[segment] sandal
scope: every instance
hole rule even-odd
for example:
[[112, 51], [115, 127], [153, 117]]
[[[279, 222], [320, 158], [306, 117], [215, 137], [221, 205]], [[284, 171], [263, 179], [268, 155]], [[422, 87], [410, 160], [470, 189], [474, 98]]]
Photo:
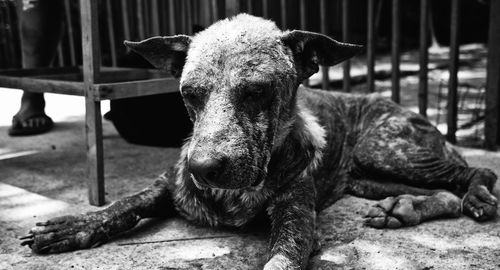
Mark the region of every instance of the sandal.
[[17, 115], [13, 117], [12, 121], [12, 125], [8, 131], [8, 135], [13, 136], [20, 136], [33, 135], [45, 133], [49, 131], [53, 128], [54, 124], [51, 118], [43, 113], [41, 114], [34, 115], [22, 120], [17, 116]]

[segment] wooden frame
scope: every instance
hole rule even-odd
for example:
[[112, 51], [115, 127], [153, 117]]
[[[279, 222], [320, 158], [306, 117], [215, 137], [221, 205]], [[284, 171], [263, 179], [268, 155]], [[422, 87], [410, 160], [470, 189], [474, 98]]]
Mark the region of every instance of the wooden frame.
[[85, 96], [86, 112], [85, 123], [87, 154], [89, 202], [93, 205], [102, 206], [105, 202], [104, 165], [103, 156], [102, 127], [100, 101], [105, 100], [150, 95], [178, 91], [178, 81], [165, 73], [157, 70], [126, 68], [111, 68], [101, 67], [97, 6], [98, 0], [80, 0], [80, 10], [81, 14], [83, 63], [83, 67], [51, 68], [8, 70], [0, 71], [0, 87], [15, 88], [33, 92], [48, 92], [62, 94]]
[[[129, 68], [107, 68], [103, 67], [100, 72], [100, 79], [101, 83], [96, 83], [92, 84], [93, 100], [98, 101], [124, 98], [157, 94], [177, 91], [178, 85], [178, 80], [170, 77], [164, 72], [157, 70]], [[65, 67], [63, 68], [44, 68], [13, 70], [6, 70], [0, 71], [0, 86], [8, 88], [25, 89], [31, 92], [44, 92], [70, 95], [85, 96], [83, 77], [83, 71], [81, 67]]]

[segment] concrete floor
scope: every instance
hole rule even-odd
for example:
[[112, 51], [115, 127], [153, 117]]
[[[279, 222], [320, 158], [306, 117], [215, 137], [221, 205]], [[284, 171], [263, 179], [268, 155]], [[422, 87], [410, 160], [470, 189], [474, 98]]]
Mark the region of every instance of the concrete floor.
[[[18, 237], [23, 235], [37, 222], [52, 217], [70, 213], [80, 213], [96, 209], [87, 204], [85, 177], [85, 154], [83, 131], [83, 98], [47, 94], [48, 113], [58, 122], [53, 132], [44, 135], [12, 139], [6, 133], [12, 115], [18, 106], [21, 91], [0, 89], [0, 269], [260, 269], [265, 262], [266, 233], [252, 230], [243, 232], [219, 230], [194, 226], [180, 219], [164, 220], [149, 220], [142, 222], [139, 228], [97, 248], [54, 255], [40, 256], [21, 246]], [[478, 224], [467, 217], [429, 222], [416, 227], [393, 230], [376, 230], [363, 225], [362, 215], [374, 201], [347, 196], [320, 214], [319, 229], [323, 240], [321, 250], [311, 258], [309, 269], [451, 269], [500, 269], [500, 219]], [[105, 163], [107, 200], [112, 201], [141, 189], [149, 184], [166, 168], [174, 164], [179, 153], [178, 148], [159, 148], [131, 145], [121, 139], [110, 123], [104, 122]], [[500, 152], [490, 152], [467, 148], [459, 148], [471, 165], [491, 168], [500, 176]], [[168, 241], [177, 238], [214, 236], [214, 240]], [[499, 196], [500, 183], [494, 191]]]

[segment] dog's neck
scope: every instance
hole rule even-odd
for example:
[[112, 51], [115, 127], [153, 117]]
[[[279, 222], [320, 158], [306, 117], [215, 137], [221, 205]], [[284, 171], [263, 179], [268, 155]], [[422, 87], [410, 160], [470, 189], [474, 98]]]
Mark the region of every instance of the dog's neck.
[[309, 164], [303, 173], [303, 176], [307, 175], [317, 168], [318, 165], [321, 160], [323, 154], [323, 150], [326, 145], [326, 130], [320, 125], [317, 117], [308, 108], [299, 105], [298, 114], [298, 118], [302, 123], [303, 128], [299, 128], [296, 132], [300, 132], [300, 136], [299, 136], [302, 140], [301, 144], [306, 145], [310, 144], [313, 148], [312, 157]]
[[[294, 166], [301, 169], [299, 176], [307, 176], [317, 167], [321, 160], [323, 154], [323, 150], [326, 145], [326, 131], [320, 124], [318, 119], [311, 110], [304, 105], [298, 103], [294, 111], [294, 116], [288, 121], [284, 123], [278, 128], [279, 132], [276, 137], [273, 148], [273, 156], [277, 156], [282, 158], [288, 156], [290, 160], [287, 161]], [[285, 163], [279, 166], [287, 166]], [[288, 154], [283, 155], [284, 151]], [[273, 163], [280, 162], [275, 160]]]

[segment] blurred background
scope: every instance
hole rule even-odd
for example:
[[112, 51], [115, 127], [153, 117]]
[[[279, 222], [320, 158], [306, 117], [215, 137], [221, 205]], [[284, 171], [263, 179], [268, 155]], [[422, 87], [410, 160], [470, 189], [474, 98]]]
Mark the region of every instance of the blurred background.
[[[173, 0], [164, 1], [126, 0], [121, 1], [103, 0], [98, 7], [101, 62], [103, 66], [116, 67], [151, 67], [146, 62], [126, 49], [122, 44], [123, 40], [138, 40], [157, 35], [192, 34], [203, 29], [215, 21], [240, 12], [244, 12], [271, 19], [282, 29], [301, 29], [323, 33], [338, 40], [366, 45], [366, 53], [341, 66], [323, 69], [307, 83], [312, 87], [336, 91], [359, 92], [380, 92], [406, 107], [425, 115], [447, 136], [448, 140], [468, 146], [485, 147], [486, 74], [490, 5], [489, 1], [469, 0], [446, 0], [438, 1], [416, 0], [397, 1], [387, 0], [283, 0], [279, 1], [255, 0]], [[82, 62], [80, 15], [77, 1], [64, 0], [64, 29], [52, 67], [80, 66]], [[15, 1], [0, 0], [0, 69], [21, 68], [21, 57], [19, 31]], [[493, 150], [498, 142], [498, 133], [493, 126], [494, 132], [490, 132], [486, 146]], [[498, 113], [490, 118], [498, 118]]]

